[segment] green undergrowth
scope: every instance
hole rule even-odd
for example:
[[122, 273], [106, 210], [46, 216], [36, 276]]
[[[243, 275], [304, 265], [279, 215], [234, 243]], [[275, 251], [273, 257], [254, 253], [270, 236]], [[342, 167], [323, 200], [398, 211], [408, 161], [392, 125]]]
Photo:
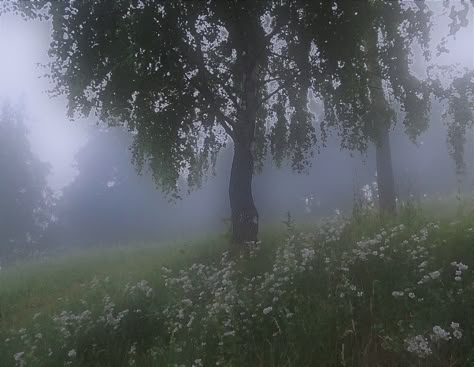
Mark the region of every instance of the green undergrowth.
[[474, 217], [468, 209], [447, 215], [427, 212], [412, 204], [402, 204], [397, 218], [382, 218], [370, 209], [356, 211], [350, 219], [342, 215], [298, 225], [289, 219], [286, 223], [263, 231], [261, 242], [240, 250], [230, 248], [225, 237], [203, 239], [194, 243], [171, 243], [158, 246], [141, 246], [86, 251], [67, 256], [13, 265], [0, 271], [0, 366], [190, 366], [469, 366], [473, 365], [474, 309], [473, 269], [474, 263]]

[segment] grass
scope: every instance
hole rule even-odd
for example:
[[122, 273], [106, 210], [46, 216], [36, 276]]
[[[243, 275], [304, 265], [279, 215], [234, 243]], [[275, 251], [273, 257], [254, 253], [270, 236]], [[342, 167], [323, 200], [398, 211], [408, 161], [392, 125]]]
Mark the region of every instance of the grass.
[[0, 366], [197, 366], [473, 366], [474, 308], [473, 270], [474, 264], [474, 216], [466, 207], [461, 211], [435, 204], [424, 209], [412, 204], [403, 206], [397, 218], [381, 219], [370, 209], [363, 209], [350, 219], [340, 217], [319, 221], [318, 225], [288, 223], [288, 229], [276, 226], [262, 232], [262, 243], [241, 254], [228, 254], [225, 237], [207, 238], [194, 242], [91, 250], [54, 258], [15, 264], [0, 271], [0, 358]]

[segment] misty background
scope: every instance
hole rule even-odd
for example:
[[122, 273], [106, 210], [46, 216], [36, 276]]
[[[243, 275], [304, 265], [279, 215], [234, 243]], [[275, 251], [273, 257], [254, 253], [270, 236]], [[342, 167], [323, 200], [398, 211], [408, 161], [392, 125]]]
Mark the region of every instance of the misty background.
[[[46, 92], [53, 87], [47, 77], [48, 50], [51, 34], [51, 24], [44, 21], [25, 21], [19, 16], [7, 14], [0, 16], [0, 102], [21, 111], [29, 146], [32, 154], [44, 168], [48, 193], [51, 207], [43, 224], [45, 230], [40, 239], [33, 241], [27, 229], [22, 230], [29, 235], [21, 239], [41, 248], [52, 245], [66, 247], [128, 243], [132, 241], [153, 241], [167, 239], [178, 239], [196, 234], [203, 235], [227, 230], [229, 213], [228, 187], [233, 147], [228, 147], [221, 152], [215, 174], [204, 181], [201, 188], [188, 193], [183, 179], [183, 191], [180, 199], [174, 200], [156, 189], [150, 173], [146, 171], [139, 175], [131, 161], [130, 151], [131, 135], [120, 128], [106, 128], [93, 117], [71, 121], [66, 114], [66, 97], [52, 97]], [[287, 165], [278, 168], [268, 159], [261, 173], [253, 179], [254, 196], [262, 223], [270, 224], [284, 220], [288, 211], [296, 218], [309, 219], [319, 215], [331, 214], [335, 209], [350, 210], [355, 196], [361, 193], [365, 185], [372, 187], [376, 174], [373, 148], [362, 154], [341, 150], [339, 136], [332, 134], [325, 143], [319, 137], [311, 167], [303, 174], [293, 173]], [[446, 125], [442, 117], [444, 106], [433, 101], [429, 129], [415, 142], [410, 141], [399, 122], [391, 134], [391, 144], [397, 192], [400, 197], [437, 197], [474, 189], [474, 147], [472, 130], [467, 134], [466, 159], [466, 174], [461, 177], [456, 175], [456, 167], [448, 151]], [[432, 63], [440, 65], [454, 65], [474, 69], [474, 22], [470, 13], [471, 22], [453, 37], [449, 37], [446, 46], [450, 52], [433, 57]], [[433, 25], [432, 50], [447, 33], [448, 17], [436, 1], [427, 2], [433, 10], [438, 12]], [[413, 69], [421, 76], [426, 74], [426, 65], [414, 59]], [[314, 114], [320, 116], [322, 112], [319, 102], [314, 100], [310, 106]]]

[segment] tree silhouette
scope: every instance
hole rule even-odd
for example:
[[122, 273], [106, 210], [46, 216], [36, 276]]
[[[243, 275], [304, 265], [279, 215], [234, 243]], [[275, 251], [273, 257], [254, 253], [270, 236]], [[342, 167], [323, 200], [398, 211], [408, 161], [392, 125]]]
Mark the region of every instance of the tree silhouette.
[[36, 245], [50, 219], [51, 194], [48, 188], [46, 178], [49, 171], [49, 166], [41, 162], [31, 151], [22, 114], [9, 104], [5, 103], [2, 107], [0, 117], [0, 244], [0, 258], [8, 259], [20, 256], [29, 255], [37, 249]]

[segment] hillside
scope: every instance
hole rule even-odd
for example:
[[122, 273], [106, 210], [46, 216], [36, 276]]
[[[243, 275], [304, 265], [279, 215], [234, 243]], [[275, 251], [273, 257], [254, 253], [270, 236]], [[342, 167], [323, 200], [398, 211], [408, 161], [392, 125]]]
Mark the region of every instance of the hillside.
[[250, 246], [248, 251], [229, 251], [225, 238], [204, 239], [195, 243], [168, 244], [157, 247], [147, 246], [102, 250], [13, 266], [0, 271], [0, 366], [7, 366], [279, 366], [469, 366], [473, 364], [474, 302], [474, 216], [470, 214], [445, 216], [441, 219], [428, 218], [413, 208], [407, 208], [395, 220], [383, 221], [370, 211], [349, 219], [340, 215], [313, 225], [297, 226], [288, 221], [286, 230], [267, 231], [261, 243]]

